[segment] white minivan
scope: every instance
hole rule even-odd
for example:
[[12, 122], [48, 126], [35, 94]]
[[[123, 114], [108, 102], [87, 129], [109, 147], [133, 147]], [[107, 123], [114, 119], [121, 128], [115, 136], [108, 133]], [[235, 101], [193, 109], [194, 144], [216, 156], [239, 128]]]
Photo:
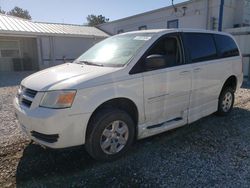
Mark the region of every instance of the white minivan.
[[164, 29], [130, 32], [110, 37], [95, 45], [73, 62], [60, 65], [33, 74], [23, 80], [14, 101], [17, 117], [24, 132], [34, 141], [49, 148], [64, 148], [73, 146], [84, 145], [89, 154], [94, 158], [100, 160], [112, 160], [124, 154], [135, 140], [147, 137], [188, 124], [215, 112], [220, 115], [227, 115], [232, 109], [234, 102], [234, 93], [242, 84], [243, 76], [241, 54], [235, 41], [230, 34], [203, 30], [179, 29]]

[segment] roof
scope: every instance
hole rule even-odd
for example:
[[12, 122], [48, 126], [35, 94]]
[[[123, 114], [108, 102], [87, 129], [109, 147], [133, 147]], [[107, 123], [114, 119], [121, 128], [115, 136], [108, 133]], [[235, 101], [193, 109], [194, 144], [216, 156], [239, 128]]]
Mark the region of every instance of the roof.
[[[104, 23], [100, 24], [96, 27], [99, 27], [103, 25], [106, 25], [114, 23], [119, 22], [126, 20], [127, 20], [141, 16], [142, 16], [153, 13], [168, 9], [172, 9], [173, 8], [171, 4], [170, 6], [167, 6], [162, 8], [156, 9], [149, 11], [137, 14], [123, 18], [112, 21], [111, 21]], [[183, 6], [193, 2], [195, 0], [186, 0], [186, 1], [179, 3], [175, 4], [175, 7]]]
[[160, 34], [160, 35], [162, 34], [176, 32], [185, 32], [202, 33], [216, 34], [227, 35], [231, 35], [229, 34], [224, 32], [209, 30], [201, 29], [185, 28], [179, 28], [177, 29], [173, 28], [171, 29], [154, 29], [144, 30], [134, 31], [118, 34], [121, 35], [125, 35], [129, 33], [133, 34], [133, 33], [137, 34], [135, 33], [149, 33]]
[[66, 36], [64, 35], [71, 36], [93, 37], [100, 37], [102, 38], [110, 36], [106, 33], [97, 28], [93, 27], [77, 25], [64, 24], [54, 23], [48, 23], [34, 22], [30, 20], [26, 20], [21, 18], [16, 17], [2, 14], [0, 14], [0, 34], [7, 34], [28, 35], [39, 35], [60, 36]]

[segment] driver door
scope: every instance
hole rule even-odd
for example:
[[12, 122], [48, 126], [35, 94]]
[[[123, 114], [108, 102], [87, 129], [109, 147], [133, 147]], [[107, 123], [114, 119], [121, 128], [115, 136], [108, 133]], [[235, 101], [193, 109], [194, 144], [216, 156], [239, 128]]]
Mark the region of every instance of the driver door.
[[152, 70], [147, 70], [145, 63], [145, 70], [143, 74], [144, 82], [144, 97], [145, 111], [146, 121], [148, 125], [155, 125], [167, 122], [169, 125], [172, 122], [179, 125], [185, 125], [187, 122], [188, 109], [191, 90], [192, 70], [191, 65], [184, 64], [184, 60], [181, 42], [178, 33], [174, 34], [169, 34], [159, 39], [151, 48], [146, 54], [145, 57], [152, 55], [164, 55], [166, 63], [165, 67], [156, 67]]

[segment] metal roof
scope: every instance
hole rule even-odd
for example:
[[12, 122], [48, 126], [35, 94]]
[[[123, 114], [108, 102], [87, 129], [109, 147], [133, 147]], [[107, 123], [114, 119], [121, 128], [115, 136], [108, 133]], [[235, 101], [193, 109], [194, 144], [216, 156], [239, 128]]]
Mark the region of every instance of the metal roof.
[[56, 35], [63, 36], [67, 35], [72, 36], [76, 36], [95, 37], [108, 37], [109, 35], [101, 30], [94, 27], [85, 26], [77, 25], [64, 24], [52, 23], [45, 23], [35, 22], [12, 16], [1, 14], [0, 15], [0, 34], [15, 34], [20, 35], [18, 34], [25, 35], [45, 35], [54, 36]]

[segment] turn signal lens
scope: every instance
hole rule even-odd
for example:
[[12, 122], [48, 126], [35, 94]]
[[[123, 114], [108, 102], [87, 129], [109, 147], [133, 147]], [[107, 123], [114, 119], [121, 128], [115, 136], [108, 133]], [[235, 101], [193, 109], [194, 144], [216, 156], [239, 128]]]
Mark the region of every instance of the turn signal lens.
[[75, 93], [71, 92], [72, 93], [67, 93], [59, 95], [57, 100], [57, 104], [71, 105], [73, 102], [75, 95]]

